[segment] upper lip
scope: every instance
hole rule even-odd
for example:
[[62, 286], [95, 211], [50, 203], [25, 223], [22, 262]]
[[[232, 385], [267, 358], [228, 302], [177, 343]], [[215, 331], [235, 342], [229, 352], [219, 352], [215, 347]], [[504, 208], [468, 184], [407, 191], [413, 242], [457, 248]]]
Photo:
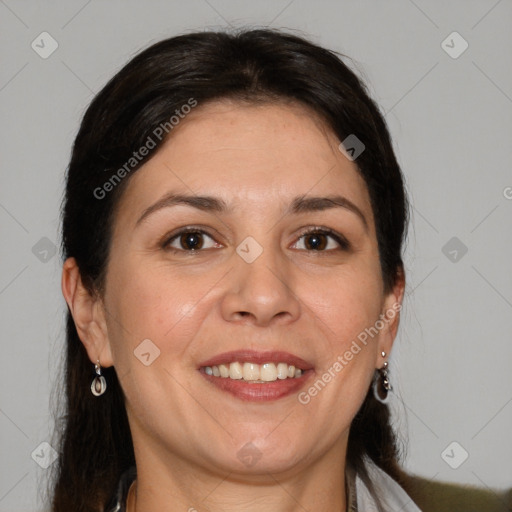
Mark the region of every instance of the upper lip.
[[275, 363], [283, 362], [301, 369], [306, 370], [312, 369], [313, 365], [301, 358], [288, 352], [275, 350], [267, 351], [258, 351], [246, 349], [221, 353], [207, 360], [200, 363], [199, 367], [212, 366], [222, 364], [228, 364], [234, 362], [247, 362], [261, 364], [272, 362]]

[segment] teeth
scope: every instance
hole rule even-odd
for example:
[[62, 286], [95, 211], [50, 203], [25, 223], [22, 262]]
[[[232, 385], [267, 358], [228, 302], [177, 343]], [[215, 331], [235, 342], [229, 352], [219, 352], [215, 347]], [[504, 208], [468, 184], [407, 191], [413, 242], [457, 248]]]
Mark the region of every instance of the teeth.
[[286, 379], [288, 376], [288, 365], [285, 363], [279, 363], [277, 366], [277, 378], [282, 379]]
[[260, 378], [260, 370], [259, 365], [258, 365], [254, 363], [249, 363], [247, 362], [243, 364], [243, 379], [247, 381], [259, 380]]
[[260, 365], [255, 363], [245, 362], [246, 363], [233, 362], [228, 365], [224, 364], [204, 367], [205, 373], [216, 377], [229, 378], [236, 380], [242, 380], [253, 383], [259, 383], [272, 382], [278, 379], [282, 380], [288, 378], [296, 378], [301, 377], [303, 372], [301, 369], [283, 362], [276, 364], [271, 362]]
[[[266, 363], [261, 366], [260, 371], [260, 376], [261, 380], [266, 382], [275, 381], [278, 377], [278, 370], [275, 365], [275, 364], [270, 363]], [[285, 363], [281, 363], [279, 364], [283, 364]]]
[[232, 379], [239, 380], [243, 378], [243, 370], [242, 365], [238, 362], [234, 362], [230, 364], [229, 369], [229, 377]]

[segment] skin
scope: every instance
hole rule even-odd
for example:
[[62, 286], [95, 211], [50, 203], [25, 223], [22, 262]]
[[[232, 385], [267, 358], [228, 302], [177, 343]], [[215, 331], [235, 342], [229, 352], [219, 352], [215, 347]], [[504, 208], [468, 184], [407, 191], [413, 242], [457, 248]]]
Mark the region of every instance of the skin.
[[[273, 402], [249, 403], [217, 389], [198, 374], [198, 364], [221, 352], [243, 348], [288, 351], [315, 365], [308, 386], [324, 374], [362, 332], [403, 299], [404, 281], [400, 278], [391, 292], [384, 293], [373, 215], [367, 188], [355, 165], [338, 150], [339, 141], [321, 121], [303, 106], [284, 104], [251, 106], [224, 101], [198, 106], [175, 128], [161, 149], [131, 177], [116, 214], [104, 296], [93, 296], [83, 287], [75, 260], [70, 257], [63, 266], [62, 290], [92, 364], [99, 358], [103, 367], [114, 365], [126, 397], [126, 406], [134, 443], [138, 475], [127, 511], [173, 510], [246, 511], [346, 510], [345, 460], [349, 427], [366, 394], [376, 368], [381, 368], [391, 349], [398, 324], [398, 314], [306, 405], [299, 403], [296, 393]], [[231, 213], [208, 212], [184, 205], [162, 208], [136, 224], [143, 211], [169, 192], [215, 196], [234, 206]], [[332, 208], [324, 211], [284, 214], [295, 196], [327, 196], [337, 191], [361, 209], [367, 225], [348, 208]], [[197, 224], [209, 234], [203, 238], [203, 248], [190, 255], [178, 238], [171, 242], [176, 254], [162, 246], [180, 228]], [[347, 251], [326, 234], [326, 248], [315, 251], [303, 230], [320, 226], [330, 228], [344, 236], [351, 246]], [[264, 250], [253, 263], [246, 263], [235, 250], [248, 235], [254, 238]], [[159, 348], [161, 354], [147, 367], [134, 354], [134, 350], [146, 338]], [[262, 456], [249, 468], [236, 455], [250, 441]]]

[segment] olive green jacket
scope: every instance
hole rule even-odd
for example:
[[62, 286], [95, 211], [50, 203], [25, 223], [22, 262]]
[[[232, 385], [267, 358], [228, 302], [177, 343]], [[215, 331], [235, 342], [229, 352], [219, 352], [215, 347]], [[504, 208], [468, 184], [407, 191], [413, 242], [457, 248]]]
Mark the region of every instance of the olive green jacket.
[[505, 491], [498, 491], [464, 485], [459, 485], [434, 481], [418, 477], [411, 476], [407, 490], [409, 495], [423, 512], [512, 512], [512, 489]]
[[[400, 483], [393, 479], [370, 460], [366, 458], [365, 462], [367, 474], [363, 481], [351, 466], [347, 466], [346, 470], [347, 508], [348, 512], [366, 512], [380, 510], [387, 512], [402, 512], [406, 511], [423, 512], [512, 512], [512, 489], [501, 491], [486, 488], [435, 481], [400, 471]], [[368, 489], [367, 483], [371, 483], [373, 490], [368, 494]]]

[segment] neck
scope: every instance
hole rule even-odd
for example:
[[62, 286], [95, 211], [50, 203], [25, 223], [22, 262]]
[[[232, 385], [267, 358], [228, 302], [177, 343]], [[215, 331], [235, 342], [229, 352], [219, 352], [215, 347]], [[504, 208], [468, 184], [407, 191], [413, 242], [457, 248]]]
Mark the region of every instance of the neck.
[[232, 473], [214, 475], [197, 467], [185, 469], [179, 459], [170, 464], [159, 458], [154, 459], [146, 453], [142, 460], [137, 459], [137, 480], [130, 485], [126, 506], [126, 512], [145, 512], [156, 510], [167, 512], [182, 510], [196, 512], [205, 508], [212, 512], [233, 512], [241, 510], [245, 512], [259, 512], [263, 509], [269, 512], [294, 512], [298, 510], [328, 510], [343, 512], [348, 511], [344, 458], [337, 449], [332, 449], [316, 462], [309, 464], [305, 470], [261, 474], [252, 476], [242, 476]]
[[135, 512], [136, 508], [136, 480], [134, 480], [130, 486], [127, 496], [126, 505], [126, 512]]

